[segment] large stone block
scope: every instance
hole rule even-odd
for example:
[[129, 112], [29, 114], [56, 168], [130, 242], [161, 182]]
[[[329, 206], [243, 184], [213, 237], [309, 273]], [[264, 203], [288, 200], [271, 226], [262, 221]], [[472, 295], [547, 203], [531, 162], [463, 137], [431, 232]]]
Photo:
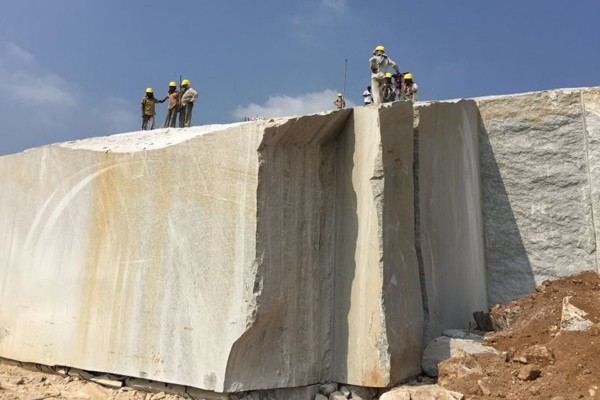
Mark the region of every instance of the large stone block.
[[418, 373], [422, 331], [422, 312], [412, 232], [412, 106], [406, 103], [301, 117], [232, 125], [126, 134], [48, 146], [0, 158], [0, 303], [0, 356], [52, 365], [64, 365], [226, 392], [304, 386], [331, 379], [356, 385], [385, 386]]
[[416, 173], [419, 184], [419, 195], [420, 245], [426, 303], [426, 317], [427, 325], [425, 341], [442, 334], [444, 329], [469, 327], [473, 311], [487, 309], [487, 296], [482, 205], [480, 185], [479, 146], [479, 114], [475, 102], [463, 100], [457, 103], [433, 103], [419, 107], [418, 144], [418, 169]]
[[[503, 303], [531, 292], [543, 280], [569, 275], [585, 270], [596, 269], [596, 241], [594, 229], [588, 161], [588, 150], [581, 90], [558, 90], [554, 91], [476, 99], [483, 120], [480, 128], [483, 207], [485, 226], [485, 249], [489, 288], [489, 297], [492, 304]], [[597, 95], [597, 89], [586, 92], [586, 99]], [[593, 132], [588, 130], [591, 140], [596, 140]], [[587, 109], [593, 110], [592, 101]], [[590, 122], [595, 118], [588, 114]]]
[[385, 386], [419, 373], [419, 368], [414, 362], [420, 358], [423, 325], [418, 268], [414, 246], [412, 147], [412, 106], [408, 103], [396, 103], [392, 106], [384, 106], [374, 113], [374, 107], [356, 108], [338, 143], [336, 176], [337, 182], [336, 221], [334, 331], [332, 380], [362, 386]]

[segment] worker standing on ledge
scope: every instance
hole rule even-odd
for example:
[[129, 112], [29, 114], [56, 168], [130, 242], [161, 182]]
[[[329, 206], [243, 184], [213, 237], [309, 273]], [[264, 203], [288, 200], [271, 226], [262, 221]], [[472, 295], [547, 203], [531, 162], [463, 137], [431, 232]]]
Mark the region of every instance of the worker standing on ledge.
[[155, 117], [156, 114], [155, 109], [155, 103], [162, 103], [167, 99], [159, 100], [154, 97], [153, 90], [152, 88], [146, 88], [146, 95], [142, 99], [141, 103], [142, 121], [142, 130], [147, 130], [148, 123], [151, 122], [150, 130], [154, 129]]
[[181, 82], [180, 95], [179, 120], [179, 127], [191, 127], [192, 112], [193, 106], [198, 96], [198, 94], [194, 89], [190, 87], [190, 80], [185, 79]]
[[411, 100], [414, 104], [417, 100], [418, 90], [417, 84], [413, 81], [413, 77], [411, 73], [407, 72], [404, 76], [403, 92], [403, 96], [405, 100]]
[[385, 77], [389, 67], [392, 67], [396, 72], [396, 76], [401, 76], [400, 71], [396, 63], [385, 54], [385, 48], [380, 45], [374, 49], [373, 56], [369, 60], [371, 72], [371, 82], [374, 104], [381, 104], [383, 101], [383, 93], [382, 93]]
[[373, 96], [371, 90], [371, 86], [368, 86], [366, 90], [363, 93], [363, 99], [364, 105], [369, 105], [373, 103]]
[[392, 83], [392, 74], [388, 72], [388, 73], [385, 74], [385, 78], [383, 88], [382, 90], [383, 102], [391, 102], [395, 101], [396, 97], [395, 89]]
[[176, 82], [173, 81], [169, 83], [169, 88], [168, 92], [167, 97], [169, 101], [167, 113], [164, 123], [162, 127], [165, 128], [172, 127], [176, 127], [176, 122], [178, 106], [179, 97], [179, 93], [176, 89], [177, 85]]
[[341, 109], [345, 108], [345, 101], [343, 98], [342, 92], [337, 94], [337, 98], [334, 102], [335, 107], [336, 106], [338, 110]]

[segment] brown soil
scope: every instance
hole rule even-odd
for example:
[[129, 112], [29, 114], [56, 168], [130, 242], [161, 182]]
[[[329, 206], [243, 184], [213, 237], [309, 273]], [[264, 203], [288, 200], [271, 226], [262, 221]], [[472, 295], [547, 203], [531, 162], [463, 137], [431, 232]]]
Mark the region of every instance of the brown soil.
[[[504, 316], [513, 316], [514, 320], [503, 330], [486, 335], [486, 343], [503, 352], [501, 356], [488, 354], [470, 355], [463, 354], [456, 359], [451, 359], [440, 364], [439, 384], [448, 389], [464, 393], [468, 399], [600, 399], [600, 277], [594, 272], [585, 272], [578, 275], [551, 282], [547, 281], [540, 285], [533, 294], [505, 305], [494, 307], [490, 313], [494, 321], [502, 320]], [[585, 331], [560, 331], [562, 303], [565, 296], [572, 296], [570, 303], [588, 313], [585, 317], [596, 324]], [[541, 373], [538, 378], [531, 370], [537, 370]], [[532, 380], [523, 380], [529, 373]], [[461, 363], [462, 369], [455, 368]]]

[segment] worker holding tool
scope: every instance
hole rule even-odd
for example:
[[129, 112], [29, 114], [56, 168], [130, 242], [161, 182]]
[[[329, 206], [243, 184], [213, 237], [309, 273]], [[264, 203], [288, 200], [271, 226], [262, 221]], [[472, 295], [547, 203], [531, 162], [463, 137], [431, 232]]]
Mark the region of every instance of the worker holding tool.
[[190, 82], [188, 79], [184, 79], [181, 83], [179, 98], [180, 98], [179, 107], [179, 127], [191, 127], [192, 112], [193, 106], [198, 96], [198, 94], [194, 89], [190, 87]]
[[408, 72], [404, 76], [403, 94], [403, 98], [412, 101], [414, 104], [417, 100], [418, 90], [418, 85], [413, 81], [413, 77], [412, 73]]

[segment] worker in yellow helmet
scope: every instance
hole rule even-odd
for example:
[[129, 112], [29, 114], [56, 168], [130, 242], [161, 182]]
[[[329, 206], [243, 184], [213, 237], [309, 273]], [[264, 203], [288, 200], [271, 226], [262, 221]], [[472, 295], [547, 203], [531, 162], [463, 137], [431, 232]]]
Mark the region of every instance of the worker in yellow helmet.
[[338, 110], [341, 109], [345, 108], [345, 101], [343, 97], [342, 93], [338, 93], [337, 96], [337, 97], [333, 104], [335, 105]]
[[193, 106], [198, 96], [198, 94], [194, 89], [190, 87], [190, 82], [188, 79], [184, 79], [181, 83], [180, 91], [179, 96], [180, 101], [179, 104], [179, 127], [191, 127], [192, 112]]
[[396, 76], [400, 76], [400, 71], [396, 63], [385, 54], [385, 48], [380, 45], [374, 49], [373, 54], [369, 61], [371, 72], [371, 82], [374, 104], [381, 104], [383, 101], [383, 90], [385, 79], [385, 75], [390, 67], [396, 71]]
[[168, 93], [166, 97], [169, 101], [166, 118], [164, 123], [162, 127], [165, 128], [172, 127], [176, 127], [176, 123], [178, 107], [179, 97], [179, 91], [177, 91], [177, 86], [176, 82], [172, 81], [169, 84]]
[[385, 75], [382, 91], [383, 102], [391, 102], [395, 101], [396, 97], [395, 89], [392, 83], [392, 79], [393, 75], [391, 73], [387, 72]]
[[156, 113], [155, 108], [155, 103], [162, 103], [167, 99], [159, 100], [154, 97], [154, 93], [152, 88], [147, 88], [145, 95], [142, 99], [141, 103], [142, 121], [142, 130], [146, 130], [150, 122], [150, 130], [154, 129], [155, 117]]
[[404, 83], [402, 87], [402, 98], [405, 100], [409, 100], [413, 102], [413, 103], [417, 101], [418, 89], [418, 85], [414, 82], [412, 73], [406, 72], [404, 75]]

